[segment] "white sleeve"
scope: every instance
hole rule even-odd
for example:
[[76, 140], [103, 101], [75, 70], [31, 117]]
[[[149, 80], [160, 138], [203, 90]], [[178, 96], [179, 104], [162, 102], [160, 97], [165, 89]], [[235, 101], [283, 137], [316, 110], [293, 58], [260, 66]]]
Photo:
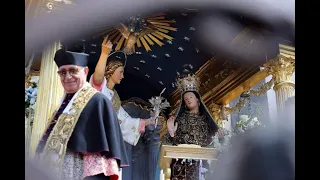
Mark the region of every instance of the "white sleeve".
[[[139, 129], [140, 127], [140, 118], [133, 118], [120, 106], [119, 112], [118, 112], [117, 116], [120, 123], [120, 126], [122, 133], [124, 141], [125, 141], [130, 144], [135, 146], [137, 143], [140, 137]], [[107, 91], [107, 81], [105, 77], [104, 78], [102, 83], [100, 84], [102, 85], [94, 85], [93, 80], [93, 75], [91, 75], [89, 82], [91, 85], [93, 87], [104, 94], [105, 95], [111, 100], [112, 99]]]
[[103, 82], [99, 85], [95, 85], [93, 82], [93, 73], [90, 78], [89, 82], [93, 88], [94, 88], [103, 93], [105, 90], [106, 87], [107, 89], [107, 81], [105, 77], [103, 78]]
[[118, 115], [118, 118], [121, 123], [120, 124], [121, 129], [124, 141], [125, 141], [130, 144], [135, 146], [137, 143], [140, 137], [139, 129], [140, 127], [140, 118], [133, 118], [121, 107], [120, 107]]

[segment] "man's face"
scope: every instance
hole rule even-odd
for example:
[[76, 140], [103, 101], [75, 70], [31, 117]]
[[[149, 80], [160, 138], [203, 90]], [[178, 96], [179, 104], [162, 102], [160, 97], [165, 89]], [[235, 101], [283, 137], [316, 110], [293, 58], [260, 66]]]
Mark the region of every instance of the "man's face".
[[66, 93], [74, 93], [76, 92], [85, 84], [87, 75], [88, 73], [88, 67], [82, 67], [74, 65], [64, 65], [59, 68], [58, 73], [59, 74], [62, 85], [63, 86]]

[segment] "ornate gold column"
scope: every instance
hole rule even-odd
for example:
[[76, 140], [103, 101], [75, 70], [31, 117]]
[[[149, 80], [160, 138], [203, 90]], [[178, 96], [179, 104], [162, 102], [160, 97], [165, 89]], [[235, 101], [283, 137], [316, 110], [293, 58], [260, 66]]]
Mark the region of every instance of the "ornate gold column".
[[274, 89], [276, 96], [278, 114], [284, 110], [285, 102], [289, 97], [291, 97], [295, 95], [295, 85], [292, 79], [293, 72], [295, 71], [295, 48], [293, 47], [288, 46], [284, 45], [279, 45], [280, 50], [280, 54], [274, 59], [273, 59], [266, 63], [263, 67], [263, 69], [273, 76], [274, 84]]
[[60, 42], [56, 42], [44, 49], [42, 55], [40, 71], [39, 79], [39, 83], [36, 107], [35, 109], [34, 120], [32, 130], [30, 146], [30, 155], [33, 156], [35, 152], [36, 148], [43, 133], [48, 120], [52, 114], [55, 109], [59, 104], [64, 91], [62, 86], [60, 82], [60, 78], [57, 73], [57, 67], [54, 61], [54, 55], [57, 50], [60, 49]]

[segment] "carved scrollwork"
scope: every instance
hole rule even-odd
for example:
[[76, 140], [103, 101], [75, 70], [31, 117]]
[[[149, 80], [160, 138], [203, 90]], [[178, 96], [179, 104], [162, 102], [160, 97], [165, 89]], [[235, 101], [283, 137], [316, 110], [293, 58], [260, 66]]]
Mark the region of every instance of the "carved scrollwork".
[[235, 71], [234, 67], [235, 63], [230, 61], [226, 61], [223, 65], [223, 69], [217, 74], [214, 76], [216, 79], [221, 78], [219, 79], [224, 79], [230, 75], [231, 73], [235, 72]]
[[221, 112], [222, 108], [222, 106], [214, 103], [212, 103], [209, 107], [211, 113], [214, 119], [218, 122], [222, 121], [223, 120]]
[[[214, 103], [211, 104], [210, 107], [212, 114], [216, 120], [223, 120], [223, 114], [225, 115], [229, 115], [230, 114], [238, 111], [244, 107], [248, 101], [248, 99], [246, 98], [240, 98], [236, 105], [232, 107], [223, 107]], [[272, 78], [271, 80], [266, 83], [265, 83], [256, 89], [249, 90], [248, 94], [250, 95], [257, 96], [265, 95], [266, 94], [268, 90], [270, 90], [274, 83], [274, 81]], [[224, 111], [222, 114], [222, 110], [224, 110]]]
[[201, 83], [200, 84], [200, 93], [203, 94], [204, 94], [210, 90], [220, 82], [227, 78], [230, 75], [235, 72], [236, 66], [237, 65], [233, 62], [229, 61], [216, 60], [216, 61], [223, 62], [222, 66], [220, 65], [219, 71], [215, 70], [217, 67], [212, 64], [209, 65], [209, 68], [206, 69], [202, 76], [199, 77]]
[[267, 92], [267, 91], [271, 89], [271, 88], [274, 84], [274, 80], [272, 78], [271, 80], [266, 83], [265, 83], [259, 87], [260, 88], [250, 90], [249, 93], [250, 95], [257, 96], [265, 95]]
[[277, 58], [271, 60], [265, 64], [263, 65], [262, 70], [264, 70], [268, 72], [269, 74], [273, 75], [273, 77], [275, 84], [276, 85], [280, 83], [287, 82], [292, 82], [292, 75], [295, 70], [295, 62], [293, 58], [284, 56], [284, 55], [279, 54], [277, 57]]
[[281, 54], [281, 46], [280, 49], [280, 53], [277, 57], [277, 58], [271, 60], [265, 64], [262, 68], [262, 70], [264, 70], [273, 76], [274, 84], [274, 89], [276, 93], [277, 103], [277, 108], [280, 113], [283, 109], [285, 105], [284, 104], [286, 99], [292, 96], [294, 96], [295, 86], [293, 81], [292, 80], [292, 75], [295, 70], [295, 59], [294, 52], [288, 53], [282, 52]]

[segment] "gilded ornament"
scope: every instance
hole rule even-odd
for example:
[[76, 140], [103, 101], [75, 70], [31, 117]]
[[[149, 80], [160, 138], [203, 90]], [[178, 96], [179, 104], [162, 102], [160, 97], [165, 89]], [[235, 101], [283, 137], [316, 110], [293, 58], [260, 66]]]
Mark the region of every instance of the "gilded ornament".
[[76, 109], [75, 114], [62, 113], [58, 119], [56, 124], [51, 132], [45, 145], [43, 153], [41, 155], [42, 159], [49, 161], [52, 166], [57, 173], [61, 173], [60, 169], [64, 159], [66, 152], [67, 148], [67, 144], [72, 134], [75, 127], [80, 116], [82, 111], [93, 95], [99, 91], [96, 90], [87, 84], [83, 89], [81, 89], [79, 93], [73, 102], [70, 110]]

